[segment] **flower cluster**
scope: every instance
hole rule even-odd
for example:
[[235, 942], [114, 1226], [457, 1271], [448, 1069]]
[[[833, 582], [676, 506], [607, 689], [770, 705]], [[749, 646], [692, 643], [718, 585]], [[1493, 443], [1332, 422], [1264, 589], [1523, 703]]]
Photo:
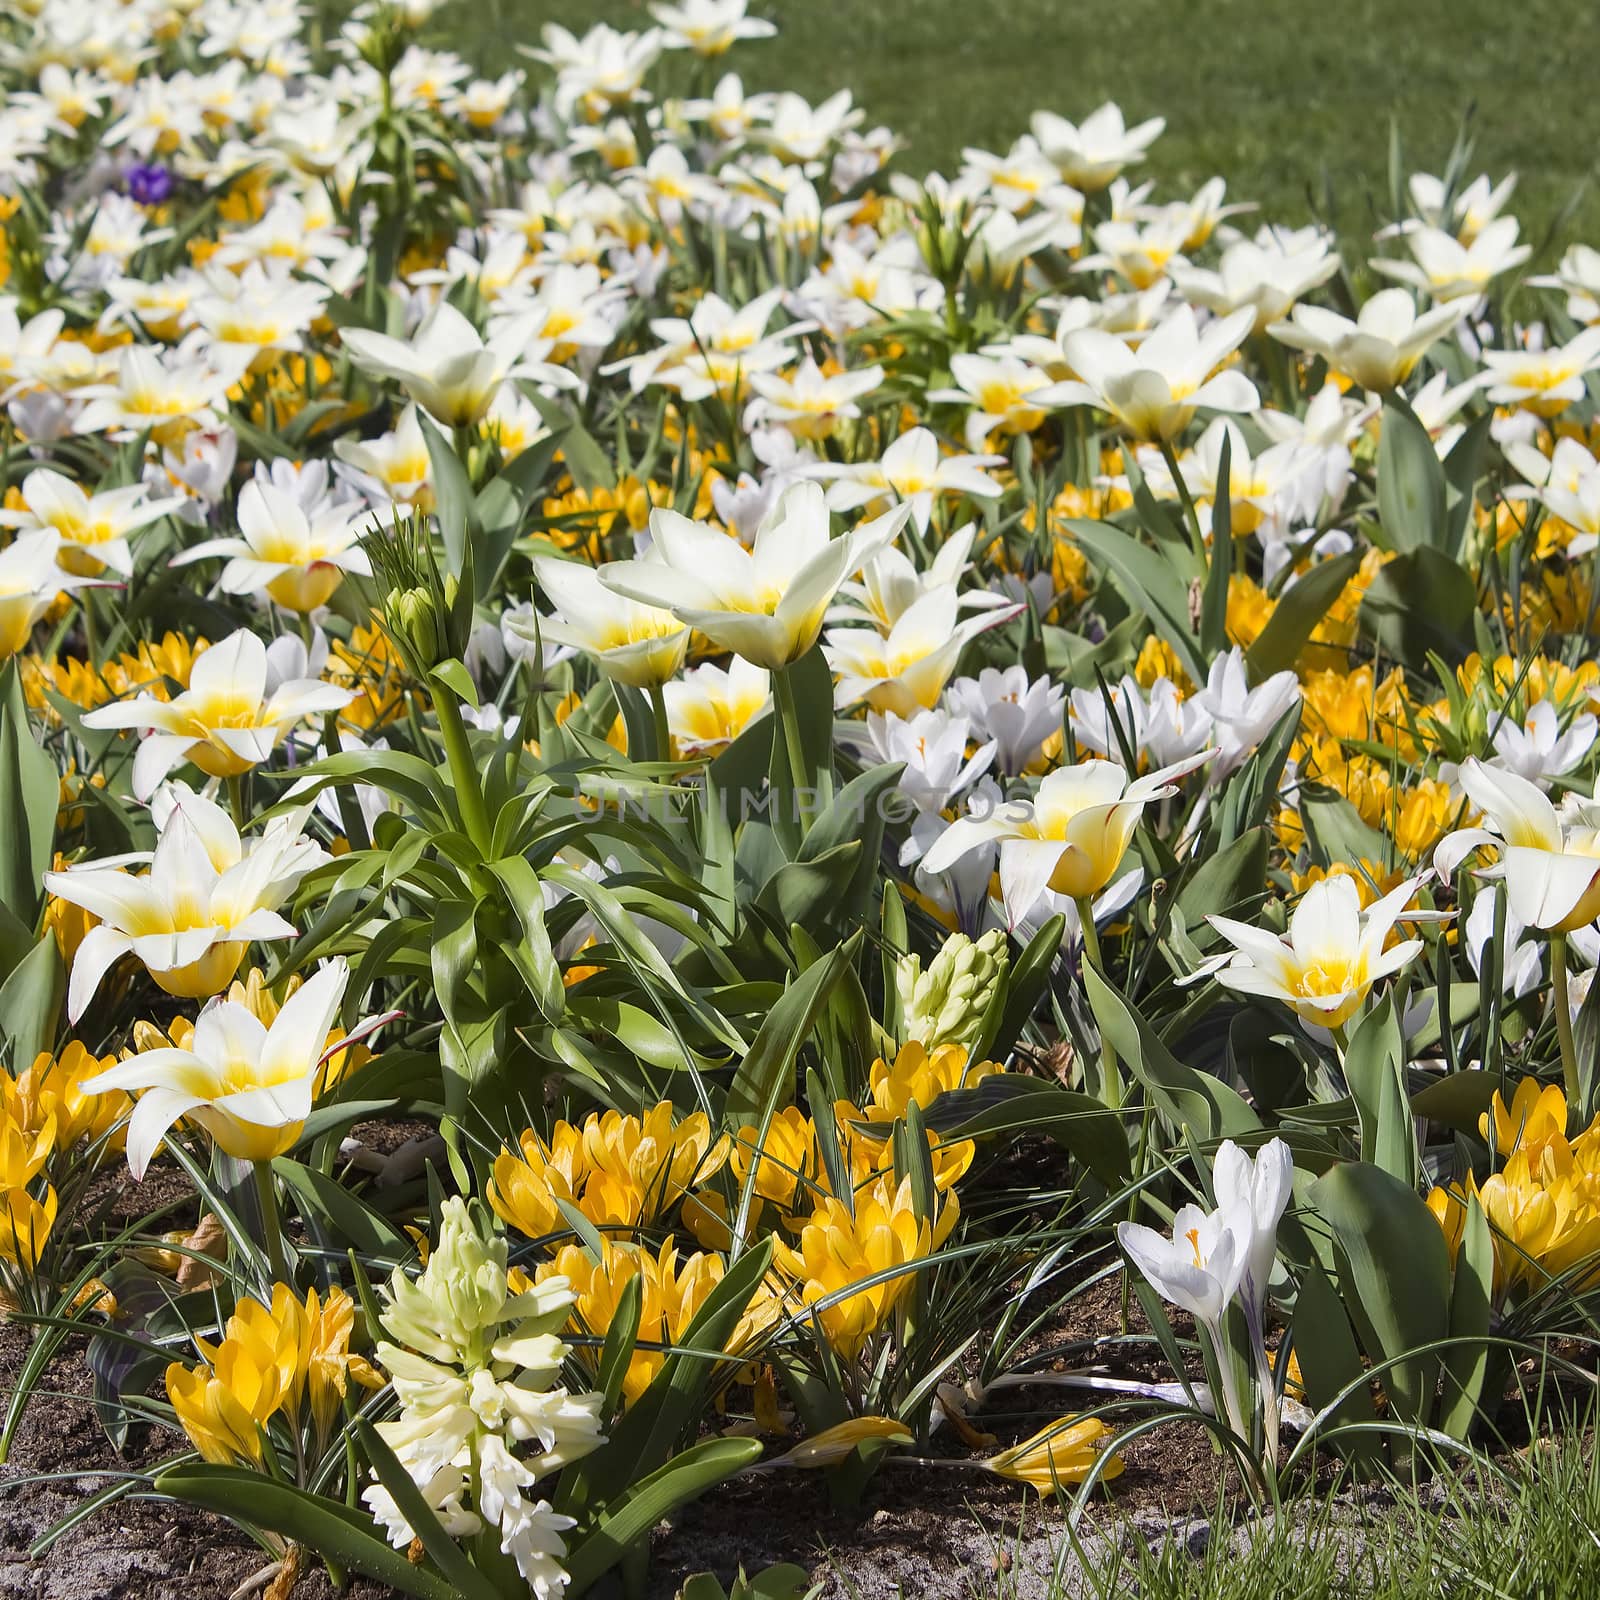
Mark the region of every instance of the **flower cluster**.
[[[538, 1600], [558, 1599], [567, 1586], [562, 1533], [575, 1524], [544, 1500], [530, 1501], [523, 1494], [541, 1478], [600, 1445], [596, 1395], [572, 1394], [553, 1382], [569, 1350], [556, 1335], [574, 1298], [566, 1279], [556, 1276], [516, 1288], [506, 1266], [506, 1240], [488, 1235], [458, 1197], [446, 1202], [438, 1242], [415, 1281], [398, 1270], [387, 1286], [382, 1324], [389, 1340], [378, 1343], [376, 1357], [390, 1377], [402, 1414], [378, 1429], [449, 1532], [462, 1536], [492, 1526]], [[372, 1485], [363, 1496], [397, 1547], [408, 1545], [415, 1533], [385, 1487]]]

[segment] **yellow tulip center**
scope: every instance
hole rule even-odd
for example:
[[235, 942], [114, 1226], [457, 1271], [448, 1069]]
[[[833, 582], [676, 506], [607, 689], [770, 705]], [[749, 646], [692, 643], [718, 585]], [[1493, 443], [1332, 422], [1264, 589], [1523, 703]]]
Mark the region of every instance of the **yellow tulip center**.
[[1331, 959], [1301, 968], [1293, 985], [1297, 994], [1307, 998], [1324, 998], [1347, 993], [1364, 985], [1366, 981], [1364, 963], [1353, 963], [1347, 960]]

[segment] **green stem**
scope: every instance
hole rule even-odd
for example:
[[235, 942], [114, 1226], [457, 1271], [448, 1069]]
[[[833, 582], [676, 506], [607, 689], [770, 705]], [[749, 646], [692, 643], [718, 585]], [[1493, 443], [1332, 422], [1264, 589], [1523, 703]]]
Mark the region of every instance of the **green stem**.
[[1568, 1129], [1573, 1130], [1583, 1126], [1581, 1092], [1569, 996], [1568, 939], [1566, 933], [1554, 932], [1550, 937], [1556, 1018], [1568, 1115]]
[[248, 810], [245, 800], [243, 774], [231, 774], [225, 780], [229, 801], [230, 810], [236, 827], [242, 835], [249, 821]]
[[93, 588], [82, 591], [83, 605], [82, 615], [84, 627], [86, 662], [91, 671], [97, 674], [100, 664]]
[[273, 1282], [292, 1285], [288, 1273], [271, 1165], [270, 1160], [252, 1163], [262, 1215], [264, 1242]]
[[[806, 761], [791, 673], [793, 667], [785, 667], [771, 674], [772, 691], [787, 756], [792, 788], [797, 791], [809, 784], [811, 775]], [[796, 821], [802, 820], [807, 811], [796, 796]]]
[[[1109, 1109], [1120, 1109], [1123, 1097], [1118, 1058], [1113, 1044], [1102, 1026], [1101, 1033], [1101, 1095]], [[1103, 972], [1101, 953], [1090, 896], [1084, 896], [1075, 901], [1079, 913], [1085, 957], [1095, 968]]]
[[435, 710], [453, 785], [457, 793], [464, 827], [469, 838], [485, 859], [490, 856], [492, 844], [492, 834], [478, 774], [473, 764], [470, 746], [458, 703], [450, 689], [436, 678], [430, 680]]
[[[1147, 1167], [1153, 1107], [1147, 1095], [1144, 1104], [1126, 1219], [1130, 1224], [1138, 1221], [1143, 1190], [1142, 1183]], [[1121, 1331], [1126, 1336], [1130, 1330], [1131, 1292], [1130, 1270], [1125, 1258], [1123, 1265], [1121, 1292]]]
[[649, 693], [652, 708], [655, 740], [655, 760], [669, 762], [672, 758], [672, 743], [663, 685], [657, 684], [651, 686]]
[[1170, 441], [1163, 438], [1160, 442], [1160, 449], [1169, 474], [1173, 481], [1184, 511], [1192, 546], [1203, 563], [1206, 551], [1205, 539], [1200, 525], [1197, 508], [1178, 463], [1177, 458]]

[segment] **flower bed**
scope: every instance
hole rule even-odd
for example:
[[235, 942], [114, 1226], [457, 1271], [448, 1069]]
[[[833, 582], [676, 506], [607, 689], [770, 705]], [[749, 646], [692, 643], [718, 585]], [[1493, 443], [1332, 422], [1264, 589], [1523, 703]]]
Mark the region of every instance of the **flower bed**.
[[[735, 0], [658, 4], [644, 32], [551, 28], [494, 82], [424, 44], [430, 4], [366, 7], [323, 41], [290, 5], [142, 0], [23, 8], [3, 28], [0, 607], [0, 1296], [21, 1350], [0, 1448], [27, 1437], [62, 1362], [85, 1363], [99, 1424], [127, 1462], [37, 1545], [136, 1494], [233, 1519], [270, 1553], [269, 1593], [355, 1575], [423, 1599], [575, 1594], [642, 1573], [659, 1523], [733, 1478], [743, 1506], [809, 1472], [847, 1509], [875, 1478], [1026, 1486], [1078, 1518], [1177, 1423], [1206, 1430], [1231, 1481], [1265, 1505], [1335, 1460], [1359, 1476], [1494, 1448], [1506, 1413], [1543, 1425], [1587, 1365], [1600, 1234], [1595, 613], [1600, 255], [1537, 262], [1509, 208], [1515, 180], [1412, 175], [1373, 241], [1273, 225], [1214, 181], [1166, 200], [1136, 178], [1162, 123], [1037, 111], [1012, 149], [914, 180], [851, 101], [749, 91], [719, 58], [773, 31]], [[758, 1592], [801, 1593], [806, 1574], [774, 1567]]]

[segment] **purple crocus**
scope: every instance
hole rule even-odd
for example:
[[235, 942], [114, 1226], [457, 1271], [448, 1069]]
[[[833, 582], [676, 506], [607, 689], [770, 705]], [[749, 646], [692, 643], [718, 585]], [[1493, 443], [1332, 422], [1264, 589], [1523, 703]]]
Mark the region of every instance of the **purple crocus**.
[[125, 182], [128, 195], [138, 204], [148, 206], [161, 204], [170, 196], [173, 188], [173, 177], [168, 168], [159, 164], [136, 164], [129, 167], [125, 174]]

